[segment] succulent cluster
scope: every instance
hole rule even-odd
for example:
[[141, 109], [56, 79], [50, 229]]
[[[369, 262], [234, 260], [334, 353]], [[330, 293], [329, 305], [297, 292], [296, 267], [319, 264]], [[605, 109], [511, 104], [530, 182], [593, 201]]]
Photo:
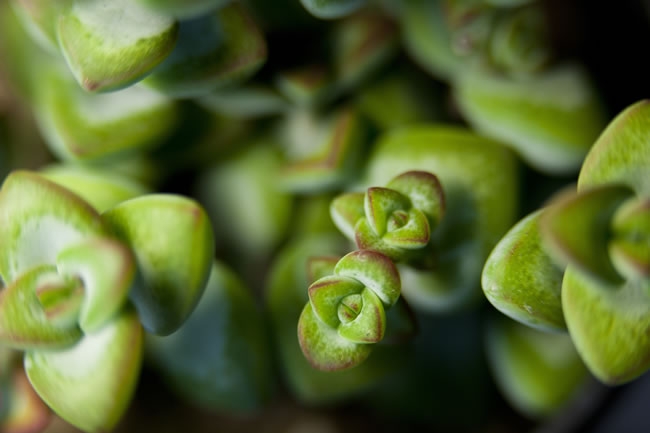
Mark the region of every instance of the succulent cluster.
[[648, 317], [647, 294], [650, 272], [650, 245], [648, 241], [648, 158], [649, 154], [647, 124], [650, 119], [647, 100], [625, 109], [606, 129], [587, 155], [579, 175], [577, 186], [565, 190], [542, 208], [523, 219], [499, 243], [486, 263], [483, 279], [485, 295], [499, 310], [527, 325], [551, 331], [568, 331], [585, 363], [596, 377], [609, 384], [620, 384], [634, 379], [650, 368], [647, 359], [647, 341]]
[[[2, 221], [2, 278], [6, 285], [0, 296], [0, 339], [3, 348], [24, 351], [25, 372], [38, 395], [63, 418], [88, 431], [112, 429], [127, 408], [139, 375], [143, 351], [143, 330], [160, 335], [170, 334], [180, 327], [192, 311], [203, 293], [211, 267], [214, 245], [212, 229], [206, 214], [196, 202], [179, 196], [156, 194], [137, 196], [100, 212], [73, 192], [33, 172], [15, 171], [6, 178], [0, 191], [0, 213]], [[106, 390], [98, 394], [94, 389]]]
[[52, 413], [85, 432], [103, 432], [117, 428], [137, 391], [142, 368], [151, 368], [183, 402], [223, 414], [249, 414], [263, 409], [278, 394], [306, 407], [334, 407], [357, 397], [373, 413], [452, 431], [476, 431], [496, 415], [493, 382], [512, 407], [530, 419], [549, 416], [579, 394], [590, 375], [609, 385], [631, 381], [650, 368], [650, 133], [650, 105], [644, 100], [629, 107], [608, 124], [607, 108], [581, 61], [555, 52], [549, 1], [525, 0], [0, 0], [0, 269], [0, 431], [36, 433], [45, 429]]

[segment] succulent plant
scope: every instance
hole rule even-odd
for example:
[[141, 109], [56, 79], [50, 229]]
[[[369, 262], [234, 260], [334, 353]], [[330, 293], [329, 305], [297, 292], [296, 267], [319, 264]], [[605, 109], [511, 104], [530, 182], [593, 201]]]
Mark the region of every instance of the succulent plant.
[[[590, 373], [609, 385], [630, 382], [649, 368], [647, 284], [650, 276], [647, 102], [636, 103], [605, 128], [612, 100], [627, 97], [619, 86], [602, 96], [604, 71], [594, 68], [596, 58], [629, 74], [642, 68], [621, 66], [600, 52], [586, 62], [573, 49], [590, 51], [576, 35], [583, 22], [568, 26], [574, 4], [534, 0], [105, 0], [0, 0], [0, 228], [0, 430], [13, 433], [40, 432], [51, 417], [85, 431], [221, 428], [239, 430], [311, 430], [314, 415], [323, 428], [450, 431], [519, 430], [559, 413], [589, 384]], [[136, 405], [129, 405], [141, 377], [144, 381]], [[513, 320], [495, 315], [486, 299]], [[139, 403], [164, 390], [151, 406]], [[504, 403], [530, 421], [521, 421]]]
[[144, 195], [119, 203], [100, 213], [78, 195], [36, 173], [16, 170], [5, 179], [0, 194], [1, 236], [4, 247], [0, 255], [0, 271], [7, 286], [0, 293], [0, 340], [2, 347], [24, 351], [25, 372], [37, 393], [57, 414], [86, 431], [109, 430], [117, 423], [128, 405], [137, 381], [142, 358], [143, 330], [166, 335], [177, 329], [189, 316], [203, 293], [212, 260], [214, 242], [206, 214], [197, 203], [183, 197], [168, 195]]
[[648, 164], [647, 125], [650, 114], [647, 101], [641, 101], [627, 108], [612, 121], [593, 146], [583, 164], [576, 189], [566, 190], [541, 209], [522, 220], [499, 243], [487, 261], [483, 276], [483, 288], [488, 299], [502, 312], [528, 325], [557, 330], [567, 329], [580, 355], [593, 374], [605, 383], [618, 384], [632, 380], [650, 368], [647, 362], [647, 301], [645, 292], [648, 286], [650, 255], [648, 240], [648, 184], [646, 175]]

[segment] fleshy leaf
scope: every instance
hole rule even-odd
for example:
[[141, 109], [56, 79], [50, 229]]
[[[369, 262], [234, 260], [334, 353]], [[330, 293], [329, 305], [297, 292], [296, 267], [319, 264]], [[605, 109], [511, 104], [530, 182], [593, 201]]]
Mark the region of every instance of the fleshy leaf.
[[332, 220], [338, 229], [349, 239], [354, 240], [355, 236], [355, 227], [359, 220], [365, 216], [364, 203], [365, 197], [365, 193], [346, 193], [338, 196], [332, 200], [330, 207], [330, 213]]
[[284, 161], [276, 145], [272, 140], [262, 139], [246, 143], [243, 150], [207, 169], [200, 178], [196, 196], [205, 207], [214, 225], [217, 238], [223, 239], [232, 245], [233, 250], [249, 257], [262, 257], [270, 253], [284, 237], [290, 227], [294, 197], [277, 187], [277, 176]]
[[400, 295], [400, 276], [393, 262], [387, 257], [377, 252], [366, 250], [358, 250], [350, 253], [343, 257], [335, 266], [335, 274], [341, 276], [355, 279], [371, 290], [380, 298], [384, 305], [391, 306], [397, 302]]
[[130, 295], [138, 311], [143, 325], [148, 331], [160, 335], [165, 335], [174, 332], [186, 319], [195, 307], [202, 294], [210, 272], [215, 247], [213, 231], [207, 215], [201, 206], [195, 201], [179, 196], [163, 194], [151, 194], [126, 201], [102, 214], [102, 218], [106, 221], [113, 232], [131, 247], [135, 254], [141, 279], [133, 289]]
[[178, 120], [178, 113], [176, 105], [166, 97], [156, 92], [137, 86], [132, 86], [121, 90], [103, 94], [90, 94], [79, 88], [66, 71], [56, 68], [45, 71], [37, 89], [38, 103], [34, 106], [39, 128], [51, 151], [64, 160], [98, 161], [104, 159], [115, 159], [147, 149], [158, 144], [171, 133]]
[[339, 335], [351, 341], [358, 343], [376, 343], [382, 340], [384, 336], [386, 328], [386, 317], [384, 308], [381, 300], [372, 290], [366, 289], [361, 292], [361, 300], [358, 314], [354, 319], [346, 323], [342, 323], [338, 328]]
[[582, 271], [614, 283], [620, 283], [622, 280], [609, 259], [608, 246], [611, 236], [610, 226], [613, 215], [622, 202], [634, 193], [627, 187], [616, 185], [604, 185], [577, 193], [569, 192], [559, 197], [550, 204], [542, 215], [540, 222], [541, 233], [546, 246], [554, 259], [562, 265], [570, 263]]
[[142, 195], [149, 192], [147, 188], [138, 182], [123, 175], [119, 175], [113, 172], [96, 167], [88, 167], [73, 165], [52, 165], [39, 172], [43, 177], [70, 190], [81, 197], [94, 207], [97, 211], [101, 213], [123, 201]]
[[639, 196], [650, 196], [650, 176], [647, 175], [650, 164], [650, 106], [650, 100], [643, 100], [628, 107], [609, 124], [592, 147], [583, 164], [578, 181], [578, 190], [606, 183], [622, 183], [632, 187]]
[[514, 226], [496, 246], [486, 261], [482, 276], [482, 285], [484, 293], [493, 306], [506, 315], [526, 325], [545, 330], [565, 330], [566, 326], [562, 310], [561, 293], [563, 270], [558, 267], [544, 249], [539, 231], [539, 220], [543, 209], [529, 215]]
[[53, 53], [58, 53], [58, 45], [56, 25], [60, 14], [70, 5], [71, 1], [67, 0], [49, 1], [51, 0], [12, 0], [11, 3], [15, 11], [21, 22], [31, 37], [38, 42], [41, 47]]
[[568, 329], [575, 345], [586, 365], [597, 378], [607, 384], [615, 385], [633, 380], [650, 369], [650, 280], [646, 279], [626, 282], [620, 285], [611, 285], [593, 278], [569, 264], [565, 272], [562, 289], [562, 303]]
[[452, 49], [451, 38], [444, 12], [444, 0], [410, 0], [404, 3], [404, 10], [400, 17], [400, 22], [404, 35], [405, 49], [415, 61], [431, 74], [446, 81], [452, 81], [463, 68], [462, 59]]
[[507, 78], [475, 72], [463, 73], [456, 82], [455, 95], [460, 109], [472, 126], [480, 132], [512, 146], [528, 164], [541, 171], [552, 174], [570, 173], [576, 171], [605, 124], [605, 114], [595, 91], [584, 72], [574, 65], [565, 65], [531, 77]]
[[339, 317], [339, 306], [342, 300], [351, 295], [360, 294], [365, 286], [356, 280], [349, 278], [343, 278], [335, 276], [326, 276], [316, 281], [310, 285], [308, 291], [310, 300], [315, 314], [318, 318], [329, 326], [334, 328], [340, 325], [341, 321]]
[[305, 9], [315, 16], [322, 19], [334, 19], [342, 17], [349, 14], [362, 7], [366, 2], [366, 0], [300, 0]]
[[367, 190], [364, 201], [364, 208], [366, 217], [369, 224], [373, 231], [380, 237], [385, 234], [389, 224], [389, 218], [395, 211], [400, 210], [407, 209], [411, 206], [408, 198], [398, 192], [391, 189], [379, 187], [372, 187]]
[[30, 351], [25, 354], [25, 370], [33, 387], [42, 399], [64, 420], [89, 433], [110, 431], [120, 419], [129, 405], [139, 375], [142, 358], [143, 336], [142, 328], [134, 311], [126, 310], [95, 333], [85, 335], [78, 344], [68, 349], [59, 351]]
[[360, 153], [366, 137], [366, 127], [362, 119], [355, 109], [347, 108], [333, 114], [330, 119], [318, 119], [304, 118], [310, 114], [299, 113], [289, 118], [288, 133], [291, 137], [287, 140], [296, 139], [296, 148], [305, 147], [295, 152], [297, 156], [290, 156], [291, 161], [286, 165], [280, 174], [280, 187], [286, 190], [294, 192], [307, 192], [329, 190], [335, 189], [348, 181], [353, 175], [359, 163]]
[[320, 321], [315, 315], [312, 306], [308, 303], [304, 308], [298, 323], [298, 335], [301, 349], [311, 365], [322, 371], [339, 371], [353, 367], [365, 361], [372, 351], [373, 344], [357, 344], [339, 335], [336, 328], [332, 328]]
[[255, 297], [232, 271], [222, 264], [216, 263], [213, 267], [205, 292], [193, 313], [178, 331], [167, 337], [147, 336], [147, 347], [150, 358], [160, 369], [165, 379], [187, 400], [209, 409], [234, 413], [245, 413], [261, 408], [271, 395], [272, 382], [275, 378], [266, 326], [265, 316], [260, 313]]
[[181, 19], [188, 19], [208, 13], [212, 10], [222, 7], [230, 2], [232, 0], [136, 0], [141, 4], [164, 15], [171, 15]]
[[15, 171], [6, 178], [0, 192], [0, 242], [3, 246], [0, 250], [0, 273], [5, 282], [10, 283], [22, 273], [34, 266], [45, 263], [54, 264], [58, 253], [63, 249], [89, 236], [99, 236], [107, 234], [106, 228], [99, 215], [90, 205], [68, 190], [57, 185], [34, 173], [23, 171]]
[[33, 268], [23, 274], [11, 284], [0, 292], [0, 336], [3, 346], [24, 350], [36, 348], [59, 348], [72, 345], [82, 337], [82, 333], [77, 326], [50, 320], [44, 307], [37, 295], [37, 290], [44, 285], [57, 284], [61, 279], [53, 265], [41, 265]]
[[79, 84], [88, 91], [108, 91], [125, 87], [141, 79], [170, 54], [175, 45], [178, 34], [178, 27], [171, 17], [156, 13], [129, 0], [73, 0], [73, 6], [60, 17], [58, 25], [58, 38], [65, 58]]
[[60, 274], [79, 277], [85, 289], [85, 295], [79, 316], [79, 325], [85, 333], [94, 332], [103, 326], [120, 311], [126, 301], [135, 276], [136, 266], [132, 252], [122, 244], [109, 238], [94, 238], [66, 249], [57, 256], [57, 268]]
[[417, 208], [425, 214], [428, 219], [432, 229], [436, 227], [443, 217], [445, 209], [445, 201], [443, 189], [438, 179], [434, 174], [423, 171], [408, 171], [392, 179], [387, 183], [386, 187], [397, 191], [403, 194], [409, 198], [413, 207]]
[[353, 15], [339, 22], [334, 29], [334, 38], [333, 42], [334, 58], [335, 85], [342, 90], [349, 90], [364, 82], [366, 78], [390, 61], [393, 56], [398, 50], [398, 29], [393, 20], [377, 13], [366, 12]]
[[650, 278], [650, 199], [631, 199], [619, 207], [613, 218], [612, 224], [613, 238], [609, 246], [609, 254], [614, 266], [621, 275], [628, 279]]
[[507, 319], [500, 318], [489, 323], [486, 339], [486, 350], [489, 363], [498, 387], [506, 398], [513, 406], [526, 415], [533, 418], [541, 418], [551, 415], [576, 396], [581, 387], [588, 377], [588, 373], [569, 336], [564, 333], [548, 333], [533, 329]]
[[144, 80], [143, 84], [167, 94], [177, 97], [201, 96], [208, 92], [249, 78], [263, 65], [267, 57], [267, 48], [263, 33], [253, 19], [241, 5], [236, 2], [214, 12], [180, 23], [178, 42], [173, 52]]

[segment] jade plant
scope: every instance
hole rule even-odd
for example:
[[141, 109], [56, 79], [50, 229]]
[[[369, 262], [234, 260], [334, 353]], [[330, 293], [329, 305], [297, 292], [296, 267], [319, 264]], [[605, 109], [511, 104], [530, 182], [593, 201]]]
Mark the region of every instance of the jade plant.
[[37, 394], [60, 416], [85, 431], [101, 431], [113, 428], [128, 406], [138, 379], [143, 355], [144, 331], [164, 335], [174, 332], [191, 314], [202, 294], [209, 276], [214, 247], [212, 229], [201, 206], [192, 200], [179, 196], [160, 194], [143, 195], [118, 203], [100, 212], [78, 195], [34, 172], [15, 171], [7, 176], [0, 191], [0, 206], [2, 218], [2, 278], [6, 286], [0, 293], [0, 338], [2, 350], [10, 349], [23, 352], [25, 373]]
[[647, 294], [650, 259], [648, 239], [648, 127], [650, 116], [647, 101], [641, 101], [627, 108], [614, 119], [592, 147], [582, 166], [576, 187], [569, 187], [543, 207], [520, 221], [499, 243], [487, 261], [483, 275], [483, 288], [488, 299], [502, 312], [530, 326], [553, 331], [567, 331], [588, 368], [600, 380], [609, 384], [619, 384], [633, 380], [649, 369], [647, 341]]

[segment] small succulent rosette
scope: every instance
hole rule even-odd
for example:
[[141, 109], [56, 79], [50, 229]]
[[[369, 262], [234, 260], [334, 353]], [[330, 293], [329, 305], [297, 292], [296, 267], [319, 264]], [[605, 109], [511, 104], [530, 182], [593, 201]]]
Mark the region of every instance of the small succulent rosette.
[[[319, 233], [304, 234], [296, 238], [280, 251], [273, 263], [269, 276], [265, 299], [271, 322], [276, 351], [286, 384], [293, 395], [301, 402], [312, 405], [330, 404], [366, 393], [399, 369], [403, 362], [405, 352], [400, 345], [377, 344], [373, 351], [373, 356], [355, 368], [323, 371], [309, 362], [303, 353], [296, 331], [299, 320], [307, 326], [318, 327], [318, 322], [301, 319], [304, 309], [311, 308], [306, 287], [323, 277], [331, 280], [342, 253], [346, 248], [346, 240], [329, 228]], [[406, 314], [402, 304], [398, 303], [395, 307], [389, 310], [389, 314], [402, 313], [389, 318], [385, 341], [398, 340], [408, 332], [413, 332], [413, 323]], [[323, 327], [333, 341], [339, 339], [336, 331]], [[327, 346], [317, 349], [326, 353], [333, 353]], [[305, 338], [322, 338], [313, 332]], [[356, 259], [351, 257], [343, 261], [351, 263]], [[365, 297], [376, 297], [370, 293]], [[337, 367], [332, 363], [328, 363], [332, 367]], [[398, 324], [405, 324], [403, 329]]]
[[212, 230], [204, 211], [196, 202], [180, 196], [160, 194], [141, 195], [119, 203], [101, 212], [72, 191], [35, 172], [14, 171], [5, 180], [0, 191], [0, 236], [3, 246], [0, 256], [0, 273], [6, 286], [0, 293], [0, 346], [24, 352], [24, 369], [37, 395], [59, 416], [82, 430], [90, 432], [110, 430], [115, 426], [128, 406], [139, 376], [143, 350], [143, 331], [164, 335], [175, 331], [190, 315], [202, 294], [209, 274], [214, 251]]
[[627, 108], [612, 121], [591, 149], [583, 164], [576, 189], [571, 188], [556, 197], [546, 206], [523, 219], [501, 240], [486, 263], [483, 275], [483, 292], [496, 308], [525, 324], [547, 330], [567, 330], [585, 364], [598, 379], [609, 384], [618, 384], [632, 380], [650, 368], [649, 360], [650, 346], [647, 336], [650, 328], [650, 300], [647, 295], [650, 284], [650, 186], [648, 172], [650, 165], [650, 103], [641, 101]]

